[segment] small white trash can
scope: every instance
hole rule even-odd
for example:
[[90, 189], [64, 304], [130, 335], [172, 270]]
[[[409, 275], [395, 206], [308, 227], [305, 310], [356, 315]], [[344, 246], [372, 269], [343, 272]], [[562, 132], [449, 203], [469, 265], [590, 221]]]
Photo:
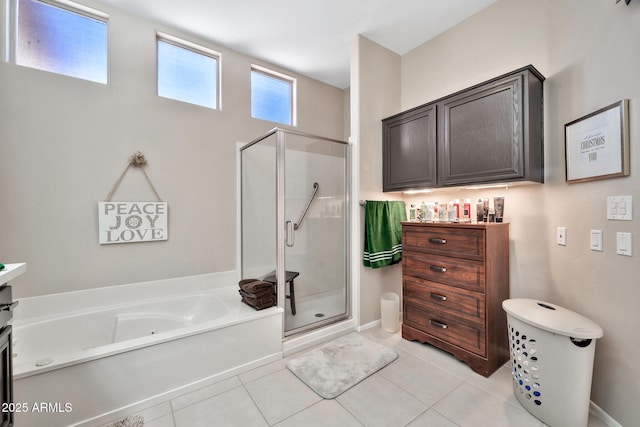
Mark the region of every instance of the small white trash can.
[[388, 292], [381, 295], [381, 326], [384, 331], [391, 333], [395, 333], [399, 331], [400, 324], [399, 317], [399, 297], [396, 293]]
[[590, 395], [596, 339], [603, 336], [603, 329], [597, 324], [581, 315], [556, 305], [531, 299], [510, 299], [503, 301], [502, 305], [507, 314], [510, 353], [511, 358], [514, 395], [523, 407], [540, 420], [551, 427], [587, 427], [588, 421]]

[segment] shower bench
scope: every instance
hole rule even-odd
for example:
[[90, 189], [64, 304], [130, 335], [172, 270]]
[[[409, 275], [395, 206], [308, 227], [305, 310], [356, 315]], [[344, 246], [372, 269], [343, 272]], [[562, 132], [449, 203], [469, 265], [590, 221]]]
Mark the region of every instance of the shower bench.
[[[290, 299], [291, 310], [293, 315], [297, 314], [296, 313], [295, 300], [295, 296], [294, 279], [299, 276], [300, 272], [290, 271], [286, 271], [285, 278], [285, 283], [289, 283], [289, 294], [284, 297]], [[276, 272], [274, 271], [264, 277], [263, 281], [269, 282], [275, 285], [277, 290], [277, 283]]]

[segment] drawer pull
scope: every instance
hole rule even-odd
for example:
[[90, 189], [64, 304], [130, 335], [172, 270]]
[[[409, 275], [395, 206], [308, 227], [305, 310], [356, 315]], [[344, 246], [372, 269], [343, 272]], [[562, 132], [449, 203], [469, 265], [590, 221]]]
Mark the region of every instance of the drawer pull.
[[435, 272], [445, 273], [448, 270], [444, 267], [430, 265], [429, 267], [430, 269], [431, 270]]
[[431, 293], [430, 291], [430, 297], [433, 299], [440, 301], [447, 301], [447, 297], [439, 294]]
[[429, 321], [431, 325], [444, 329], [447, 329], [448, 327], [449, 326], [445, 324], [432, 319], [429, 320]]
[[429, 242], [431, 243], [438, 244], [446, 244], [447, 242], [447, 240], [442, 238], [429, 238]]
[[0, 311], [12, 311], [19, 303], [19, 301], [17, 300], [11, 303], [4, 303], [0, 304]]

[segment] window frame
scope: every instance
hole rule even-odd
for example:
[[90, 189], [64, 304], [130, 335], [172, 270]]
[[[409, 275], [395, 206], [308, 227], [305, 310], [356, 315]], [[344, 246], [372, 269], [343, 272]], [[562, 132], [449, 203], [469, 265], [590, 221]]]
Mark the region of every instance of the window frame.
[[[290, 84], [291, 88], [290, 101], [289, 99], [291, 111], [290, 118], [291, 123], [285, 124], [287, 123], [276, 122], [258, 117], [254, 117], [250, 111], [251, 118], [279, 123], [295, 127], [297, 124], [297, 78], [291, 76], [256, 64], [251, 64], [251, 74], [256, 73], [264, 75]], [[250, 84], [250, 110], [253, 110], [253, 88]]]
[[[198, 106], [212, 110], [221, 111], [222, 107], [221, 85], [222, 79], [221, 72], [222, 54], [219, 52], [201, 45], [164, 32], [156, 31], [155, 45], [156, 53], [155, 82], [155, 92], [156, 96], [163, 98]], [[215, 106], [213, 107], [207, 106], [169, 97], [163, 96], [159, 94], [159, 61], [158, 42], [163, 42], [216, 60], [216, 80], [215, 85], [216, 89]]]
[[[4, 0], [5, 4], [0, 13], [0, 18], [3, 21], [2, 30], [5, 41], [0, 49], [0, 57], [3, 61], [14, 65], [26, 67], [71, 78], [105, 85], [109, 85], [111, 81], [111, 66], [110, 17], [109, 13], [76, 2], [71, 0], [33, 0], [46, 5], [48, 5], [90, 19], [104, 23], [106, 27], [106, 82], [97, 81], [49, 70], [21, 65], [16, 62], [17, 53], [18, 13], [18, 0]], [[0, 0], [0, 5], [3, 5], [3, 0]]]

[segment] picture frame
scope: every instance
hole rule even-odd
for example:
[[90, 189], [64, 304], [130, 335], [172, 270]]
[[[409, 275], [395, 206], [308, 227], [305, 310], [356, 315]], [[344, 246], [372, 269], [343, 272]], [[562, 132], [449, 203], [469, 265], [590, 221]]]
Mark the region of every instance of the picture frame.
[[626, 176], [630, 175], [629, 156], [629, 133], [628, 100], [624, 99], [565, 124], [565, 160], [566, 182], [573, 183]]

